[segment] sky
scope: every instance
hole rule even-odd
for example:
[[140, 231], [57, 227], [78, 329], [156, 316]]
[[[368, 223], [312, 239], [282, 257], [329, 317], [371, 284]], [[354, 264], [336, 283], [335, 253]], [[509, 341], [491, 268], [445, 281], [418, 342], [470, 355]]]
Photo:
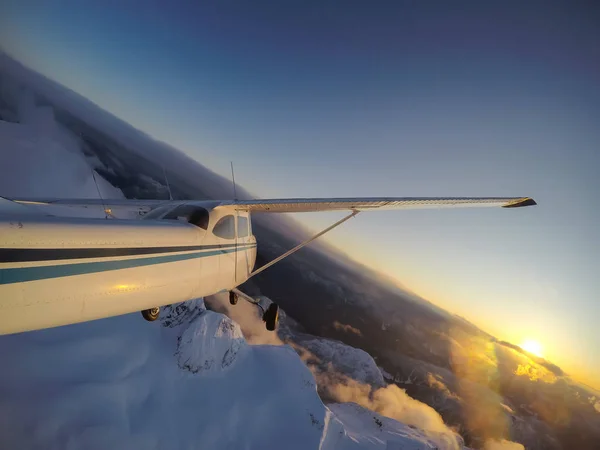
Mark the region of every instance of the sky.
[[[228, 175], [230, 161], [235, 161], [236, 181], [260, 197], [412, 196], [532, 196], [539, 206], [512, 210], [494, 209], [381, 212], [362, 214], [326, 238], [354, 258], [388, 274], [427, 299], [470, 320], [496, 336], [518, 344], [528, 340], [540, 341], [543, 355], [590, 384], [600, 385], [599, 281], [600, 253], [600, 146], [600, 14], [591, 2], [443, 2], [394, 1], [244, 2], [123, 1], [119, 2], [4, 0], [0, 6], [0, 46], [23, 63], [79, 93], [152, 136], [177, 147], [217, 173]], [[296, 218], [314, 230], [327, 226], [339, 215], [311, 214]]]

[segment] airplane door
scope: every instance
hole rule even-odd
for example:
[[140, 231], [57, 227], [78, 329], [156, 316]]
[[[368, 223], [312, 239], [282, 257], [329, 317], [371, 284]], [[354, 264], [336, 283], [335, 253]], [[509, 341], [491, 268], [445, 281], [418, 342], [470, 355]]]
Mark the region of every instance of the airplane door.
[[[219, 278], [220, 274], [220, 254], [214, 255], [200, 258], [201, 264], [201, 284], [200, 289], [203, 296], [212, 294], [220, 289], [220, 282]], [[219, 244], [220, 238], [215, 237], [213, 233], [208, 233], [206, 237], [201, 243], [211, 248], [214, 246]], [[216, 250], [210, 250], [206, 252], [211, 253]]]
[[248, 246], [252, 238], [250, 234], [248, 213], [240, 212], [237, 218], [237, 242], [238, 248], [236, 264], [236, 283], [240, 284], [248, 278], [250, 262], [249, 260], [250, 256]]
[[235, 286], [236, 256], [236, 230], [235, 217], [232, 213], [222, 217], [218, 220], [213, 229], [213, 233], [219, 246], [219, 289], [230, 289]]
[[235, 218], [235, 240], [234, 263], [234, 279], [236, 286], [238, 283], [238, 264], [239, 256], [238, 258], [239, 252], [238, 253], [239, 229], [239, 213], [236, 209]]

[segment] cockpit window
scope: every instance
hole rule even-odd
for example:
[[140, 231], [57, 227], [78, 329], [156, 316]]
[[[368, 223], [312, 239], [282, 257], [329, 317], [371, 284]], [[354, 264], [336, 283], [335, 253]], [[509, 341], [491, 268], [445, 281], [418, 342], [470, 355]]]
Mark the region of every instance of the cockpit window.
[[165, 215], [163, 219], [170, 220], [179, 220], [187, 222], [206, 230], [208, 228], [209, 214], [207, 210], [201, 207], [193, 205], [182, 205], [177, 207], [167, 214]]
[[163, 205], [165, 206], [160, 206], [154, 209], [147, 213], [143, 216], [143, 219], [150, 219], [150, 220], [159, 218], [171, 209], [173, 207], [170, 205]]
[[246, 237], [249, 235], [248, 226], [248, 218], [243, 216], [239, 216], [238, 219], [238, 237]]
[[216, 236], [226, 239], [235, 239], [235, 220], [233, 215], [228, 215], [223, 217], [218, 221], [214, 227], [213, 232]]
[[195, 211], [190, 215], [188, 222], [201, 228], [207, 231], [209, 222], [209, 212], [203, 208], [197, 207]]

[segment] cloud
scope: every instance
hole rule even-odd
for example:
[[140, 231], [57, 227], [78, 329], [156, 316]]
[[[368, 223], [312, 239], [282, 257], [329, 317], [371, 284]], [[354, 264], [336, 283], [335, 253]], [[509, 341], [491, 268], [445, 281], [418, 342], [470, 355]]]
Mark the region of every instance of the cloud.
[[453, 433], [444, 423], [440, 415], [432, 408], [408, 396], [404, 390], [392, 385], [372, 391], [370, 386], [359, 383], [353, 380], [346, 380], [345, 384], [338, 384], [332, 387], [332, 391], [340, 402], [354, 402], [359, 404], [383, 415], [422, 429], [426, 431], [431, 431], [441, 433]]
[[484, 450], [524, 450], [524, 445], [514, 442], [505, 440], [504, 439], [498, 440], [492, 439], [494, 440], [487, 440], [484, 445]]
[[[449, 448], [462, 449], [462, 439], [451, 429], [447, 427], [440, 415], [434, 409], [423, 403], [410, 397], [406, 392], [395, 385], [389, 385], [385, 387], [376, 389], [331, 370], [325, 372], [317, 370], [315, 365], [309, 363], [309, 367], [313, 371], [320, 391], [325, 391], [325, 396], [334, 402], [341, 403], [353, 402], [380, 414], [418, 428], [440, 440]], [[314, 356], [306, 352], [302, 355], [305, 361], [310, 361]]]
[[338, 321], [335, 321], [333, 325], [336, 330], [338, 331], [342, 331], [348, 333], [352, 333], [362, 337], [362, 332], [358, 329], [348, 324], [343, 324]]
[[441, 376], [436, 374], [432, 374], [431, 372], [428, 372], [425, 379], [426, 383], [429, 387], [433, 388], [444, 394], [446, 397], [455, 399], [460, 400], [460, 397], [448, 389], [446, 385], [442, 380]]
[[278, 337], [277, 333], [266, 330], [265, 325], [261, 317], [262, 311], [256, 306], [250, 304], [241, 298], [236, 305], [229, 304], [228, 294], [216, 294], [205, 299], [206, 304], [212, 309], [225, 314], [240, 325], [244, 336], [247, 342], [252, 345], [284, 345], [283, 341]]
[[103, 198], [124, 198], [122, 192], [114, 187], [98, 174], [93, 172], [82, 151], [82, 142], [80, 138], [56, 122], [53, 108], [49, 106], [38, 106], [33, 93], [29, 90], [12, 86], [12, 93], [17, 103], [15, 120], [19, 123], [0, 121], [0, 145], [5, 151], [0, 152], [0, 167], [7, 167], [0, 178], [0, 191], [4, 197], [61, 197], [98, 198], [100, 193]]

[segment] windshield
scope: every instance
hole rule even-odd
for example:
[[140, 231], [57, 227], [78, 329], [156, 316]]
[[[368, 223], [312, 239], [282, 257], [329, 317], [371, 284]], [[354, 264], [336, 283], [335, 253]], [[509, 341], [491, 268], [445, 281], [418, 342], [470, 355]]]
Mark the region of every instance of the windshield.
[[174, 207], [171, 205], [164, 205], [156, 208], [152, 210], [143, 216], [142, 218], [151, 220], [153, 219], [157, 219], [161, 218], [164, 214], [171, 210]]

